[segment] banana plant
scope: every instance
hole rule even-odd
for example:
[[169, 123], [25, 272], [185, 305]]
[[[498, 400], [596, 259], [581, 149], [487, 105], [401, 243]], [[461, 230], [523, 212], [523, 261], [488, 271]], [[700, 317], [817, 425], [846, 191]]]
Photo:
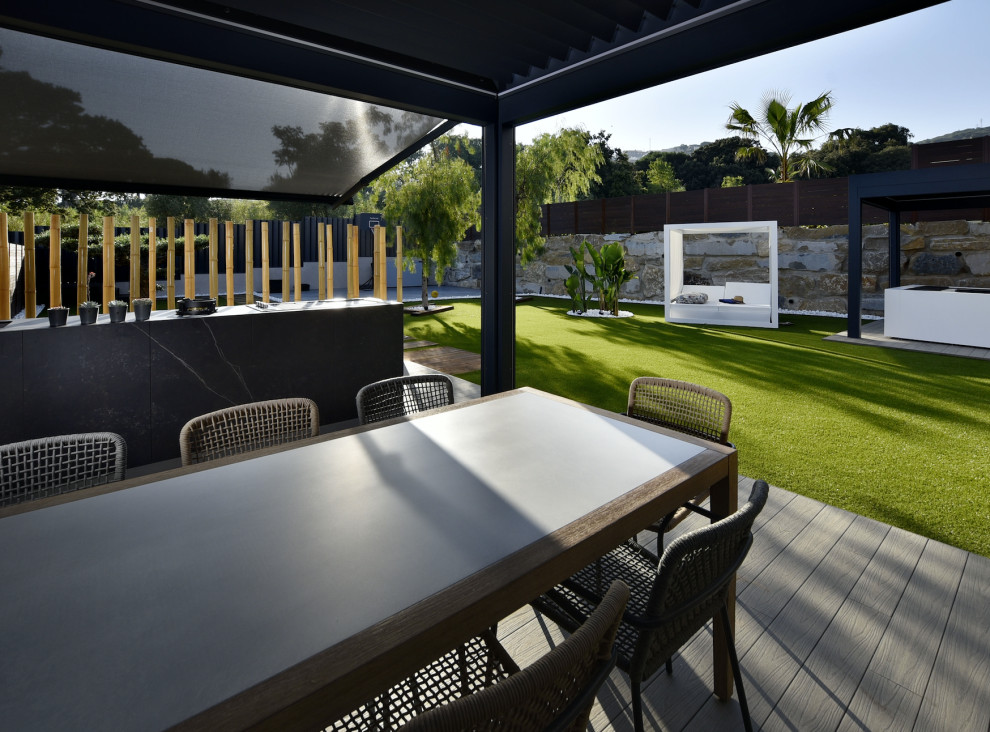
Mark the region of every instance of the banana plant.
[[[586, 283], [589, 279], [584, 258], [583, 246], [569, 248], [576, 266], [564, 265], [569, 274], [564, 284], [566, 290], [572, 301], [573, 310], [579, 314], [587, 311]], [[582, 244], [589, 246], [587, 240]]]
[[594, 284], [599, 293], [599, 302], [600, 310], [610, 312], [613, 316], [618, 316], [618, 300], [619, 290], [621, 286], [636, 276], [624, 267], [624, 250], [619, 241], [604, 245], [598, 252], [586, 241], [584, 243], [592, 259], [595, 271]]

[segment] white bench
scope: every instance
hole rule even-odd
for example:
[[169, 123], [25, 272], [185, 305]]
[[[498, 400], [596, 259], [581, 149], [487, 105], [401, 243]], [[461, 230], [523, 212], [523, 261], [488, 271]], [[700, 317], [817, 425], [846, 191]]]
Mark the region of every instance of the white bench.
[[[772, 328], [778, 328], [777, 297], [777, 274], [778, 262], [777, 239], [778, 230], [776, 221], [683, 224], [665, 224], [664, 229], [664, 271], [666, 300], [665, 315], [668, 323], [709, 324]], [[727, 282], [721, 286], [700, 286], [683, 284], [688, 274], [685, 270], [685, 237], [693, 235], [707, 236], [746, 233], [768, 236], [767, 282]], [[674, 302], [680, 294], [704, 291], [709, 300], [703, 304], [690, 304]], [[738, 304], [721, 303], [720, 299], [731, 299], [740, 295], [744, 303]], [[692, 256], [698, 256], [700, 252], [694, 251]]]
[[[709, 286], [683, 285], [680, 290], [673, 293], [666, 304], [666, 318], [668, 322], [695, 324], [714, 324], [757, 327], [776, 327], [776, 309], [771, 307], [771, 285], [767, 283], [752, 283], [726, 282], [725, 286]], [[709, 298], [704, 304], [690, 304], [674, 302], [680, 294], [703, 293]], [[721, 302], [722, 299], [731, 299], [740, 295], [744, 302], [733, 304]]]

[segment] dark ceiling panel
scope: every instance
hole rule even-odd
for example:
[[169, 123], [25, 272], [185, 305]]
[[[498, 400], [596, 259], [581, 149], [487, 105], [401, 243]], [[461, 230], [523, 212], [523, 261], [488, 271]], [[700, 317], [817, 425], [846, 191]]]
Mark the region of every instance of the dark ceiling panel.
[[[427, 0], [86, 0], [9, 0], [0, 7], [0, 26], [169, 61], [446, 120], [517, 125], [923, 8], [945, 0], [763, 0]], [[341, 195], [342, 181], [327, 188], [328, 195]], [[0, 178], [15, 175], [0, 164]], [[223, 119], [215, 119], [216, 131], [223, 131]], [[158, 185], [181, 185], [176, 179]]]

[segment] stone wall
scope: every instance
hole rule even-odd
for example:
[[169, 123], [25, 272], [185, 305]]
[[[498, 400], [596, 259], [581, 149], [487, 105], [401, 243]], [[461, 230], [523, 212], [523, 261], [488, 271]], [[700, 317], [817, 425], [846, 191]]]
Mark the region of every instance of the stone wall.
[[[780, 309], [847, 312], [848, 226], [822, 227], [781, 227], [778, 232], [778, 288]], [[918, 284], [990, 287], [990, 222], [945, 221], [901, 225], [901, 285]], [[597, 247], [606, 242], [621, 241], [626, 250], [626, 266], [638, 276], [622, 287], [621, 298], [631, 300], [664, 301], [663, 232], [632, 234], [550, 236], [544, 254], [524, 268], [516, 262], [517, 292], [565, 295], [566, 265], [573, 263], [569, 250], [587, 240]], [[767, 281], [769, 246], [766, 235], [694, 235], [685, 237], [685, 273], [690, 283], [719, 285], [727, 281]], [[863, 309], [865, 314], [883, 314], [883, 291], [889, 283], [887, 225], [863, 226]], [[445, 284], [475, 288], [481, 287], [481, 241], [460, 242], [458, 263], [446, 273]]]

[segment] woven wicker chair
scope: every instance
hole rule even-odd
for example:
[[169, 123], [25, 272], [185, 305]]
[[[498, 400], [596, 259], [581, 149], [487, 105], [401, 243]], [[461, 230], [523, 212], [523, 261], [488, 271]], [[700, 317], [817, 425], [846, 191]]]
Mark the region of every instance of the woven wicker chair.
[[[768, 484], [756, 480], [748, 501], [740, 510], [726, 518], [685, 534], [672, 541], [660, 558], [634, 542], [627, 542], [533, 602], [535, 608], [565, 629], [577, 628], [593, 610], [608, 583], [620, 579], [631, 587], [631, 598], [616, 639], [619, 667], [629, 675], [632, 689], [634, 722], [637, 732], [644, 730], [640, 686], [662, 666], [672, 672], [671, 656], [717, 613], [728, 633], [727, 595], [735, 572], [741, 565], [752, 543], [752, 524], [768, 499]], [[752, 727], [734, 643], [730, 632], [728, 647], [745, 728], [750, 732]]]
[[319, 435], [319, 411], [314, 401], [304, 398], [288, 398], [250, 403], [219, 410], [195, 418], [186, 423], [180, 431], [180, 452], [183, 465], [190, 465]]
[[[630, 386], [626, 414], [637, 419], [673, 429], [694, 436], [728, 445], [728, 435], [732, 411], [731, 401], [724, 394], [706, 387], [687, 382], [655, 377], [640, 377], [633, 380]], [[705, 493], [696, 497], [648, 528], [662, 535], [676, 526], [692, 512], [700, 513], [710, 518], [711, 514], [699, 505], [709, 496]]]
[[448, 376], [441, 374], [423, 374], [390, 378], [369, 384], [360, 389], [356, 397], [359, 422], [363, 425], [445, 406], [454, 403], [453, 384]]
[[335, 723], [330, 730], [391, 730], [401, 725], [403, 732], [436, 732], [490, 729], [523, 732], [537, 730], [584, 731], [598, 690], [615, 664], [614, 637], [629, 595], [628, 586], [616, 581], [603, 596], [602, 602], [570, 637], [524, 670], [520, 670], [491, 631], [452, 651], [379, 697]]
[[63, 435], [30, 440], [0, 446], [0, 507], [29, 500], [56, 495], [119, 480], [125, 477], [127, 458], [126, 443], [120, 435], [107, 432]]

